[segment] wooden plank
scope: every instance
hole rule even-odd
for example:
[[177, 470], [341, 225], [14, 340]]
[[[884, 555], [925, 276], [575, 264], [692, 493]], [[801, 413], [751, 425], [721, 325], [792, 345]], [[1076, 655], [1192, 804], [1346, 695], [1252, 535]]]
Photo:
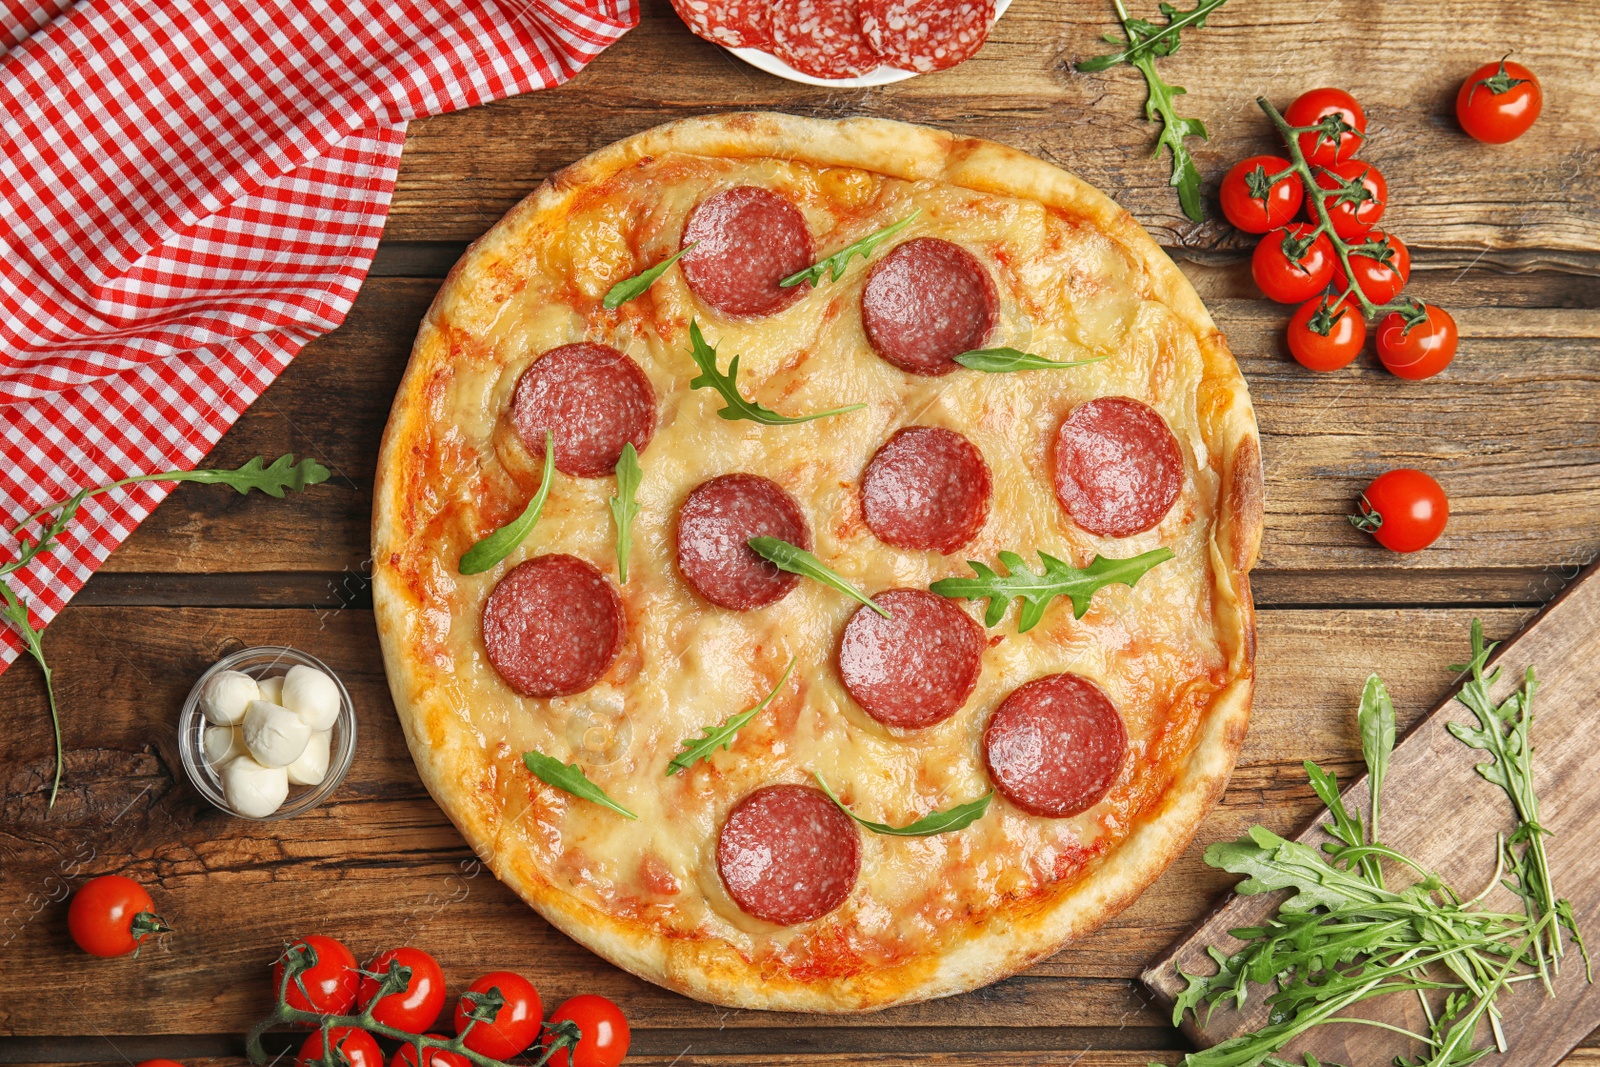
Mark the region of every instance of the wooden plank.
[[[1149, 958], [1196, 921], [1229, 882], [1199, 862], [1203, 846], [1259, 821], [1286, 833], [1312, 812], [1314, 800], [1293, 768], [1306, 756], [1346, 769], [1357, 759], [1351, 708], [1368, 669], [1390, 677], [1402, 721], [1412, 723], [1445, 692], [1451, 678], [1444, 665], [1461, 657], [1470, 612], [1459, 610], [1269, 612], [1261, 616], [1258, 710], [1239, 774], [1192, 847], [1142, 899], [1105, 929], [1017, 978], [971, 995], [840, 1021], [710, 1009], [621, 974], [554, 932], [499, 883], [472, 866], [472, 855], [420, 786], [393, 713], [368, 612], [77, 607], [63, 614], [45, 638], [57, 672], [68, 758], [68, 779], [54, 812], [43, 811], [50, 739], [37, 672], [25, 664], [0, 676], [0, 714], [10, 728], [0, 742], [5, 788], [0, 813], [0, 982], [26, 983], [34, 996], [0, 999], [0, 1035], [59, 1033], [64, 1002], [71, 1001], [78, 1025], [111, 1033], [224, 1033], [243, 1029], [266, 1009], [266, 983], [255, 981], [283, 938], [317, 929], [347, 938], [360, 953], [401, 938], [435, 949], [454, 982], [493, 965], [524, 969], [550, 999], [590, 990], [615, 997], [642, 1028], [906, 1027], [1098, 1027], [1160, 1033], [1165, 1025], [1131, 981]], [[330, 662], [350, 688], [359, 714], [361, 743], [351, 774], [332, 802], [296, 819], [266, 825], [231, 819], [210, 808], [184, 783], [175, 748], [175, 713], [191, 681], [215, 658], [242, 645], [271, 642], [302, 646]], [[90, 962], [67, 943], [61, 896], [82, 875], [124, 872], [153, 887], [158, 904], [182, 933], [153, 946], [138, 961]], [[1485, 612], [1492, 636], [1514, 632], [1525, 612]], [[164, 1010], [130, 1017], [126, 1003], [162, 1003]]]
[[[1535, 766], [1544, 825], [1550, 833], [1549, 863], [1552, 884], [1571, 904], [1580, 930], [1594, 930], [1600, 918], [1600, 854], [1583, 839], [1600, 806], [1600, 752], [1593, 713], [1594, 694], [1600, 687], [1600, 568], [1575, 585], [1494, 658], [1504, 674], [1495, 696], [1500, 699], [1517, 686], [1529, 665], [1538, 669], [1537, 722], [1532, 739], [1540, 758]], [[1495, 876], [1496, 834], [1509, 832], [1512, 822], [1505, 796], [1473, 771], [1480, 757], [1449, 735], [1446, 723], [1473, 720], [1454, 700], [1447, 700], [1397, 746], [1390, 764], [1384, 800], [1383, 841], [1440, 874], [1466, 898]], [[1555, 980], [1553, 999], [1531, 986], [1499, 1003], [1511, 1048], [1494, 1062], [1508, 1067], [1541, 1067], [1556, 1062], [1600, 1022], [1600, 988], [1586, 982], [1577, 953]], [[1235, 897], [1143, 972], [1143, 981], [1168, 1005], [1184, 987], [1174, 968], [1208, 974], [1207, 946], [1238, 947], [1227, 930], [1260, 924], [1276, 908], [1276, 897]], [[1420, 1054], [1420, 1046], [1403, 1048], [1392, 1034], [1367, 1026], [1339, 1024], [1319, 1028], [1292, 1046], [1294, 1057], [1308, 1050], [1329, 1061], [1359, 1063]], [[1257, 998], [1244, 1013], [1225, 1010], [1185, 1023], [1185, 1032], [1205, 1046], [1263, 1026], [1266, 1008]], [[1419, 1024], [1416, 1000], [1408, 996], [1370, 1001], [1350, 1011], [1351, 1015], [1414, 1028]], [[1355, 777], [1344, 793], [1346, 803], [1364, 810], [1365, 777]], [[1311, 845], [1326, 839], [1316, 818], [1296, 838]]]
[[[1565, 250], [1580, 254], [1600, 247], [1600, 180], [1593, 166], [1590, 115], [1600, 110], [1600, 84], [1592, 75], [1600, 49], [1582, 34], [1530, 34], [1528, 25], [1578, 25], [1587, 9], [1579, 0], [1549, 0], [1536, 6], [1444, 4], [1389, 6], [1338, 0], [1300, 10], [1231, 4], [1162, 65], [1170, 80], [1187, 88], [1182, 112], [1204, 120], [1213, 139], [1193, 146], [1212, 204], [1216, 181], [1233, 161], [1276, 146], [1253, 98], [1267, 90], [1281, 109], [1297, 92], [1320, 85], [1342, 84], [1364, 102], [1372, 141], [1362, 154], [1384, 169], [1393, 197], [1388, 219], [1406, 241], [1419, 247]], [[1005, 142], [1073, 170], [1120, 201], [1167, 246], [1237, 247], [1242, 238], [1216, 219], [1197, 227], [1180, 215], [1164, 163], [1149, 158], [1155, 130], [1143, 121], [1144, 81], [1126, 67], [1088, 76], [1073, 72], [1072, 61], [1104, 50], [1098, 36], [1113, 26], [1110, 5], [1017, 0], [976, 59], [947, 72], [868, 90], [800, 86], [759, 73], [688, 33], [664, 0], [650, 0], [639, 26], [566, 86], [411, 124], [387, 234], [401, 240], [471, 240], [552, 171], [606, 144], [660, 122], [700, 113], [757, 108], [824, 116], [869, 115], [926, 123]], [[1513, 146], [1492, 149], [1465, 138], [1450, 115], [1455, 90], [1466, 73], [1512, 48], [1542, 76], [1549, 102], [1538, 124]]]

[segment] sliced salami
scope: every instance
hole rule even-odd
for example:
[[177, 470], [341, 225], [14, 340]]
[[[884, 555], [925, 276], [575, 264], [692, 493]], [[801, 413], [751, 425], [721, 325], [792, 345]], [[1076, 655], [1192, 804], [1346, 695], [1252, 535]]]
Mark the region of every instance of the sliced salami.
[[571, 555], [554, 554], [536, 557], [515, 567], [502, 578], [484, 604], [481, 621], [483, 641], [490, 663], [512, 689], [524, 696], [540, 698], [568, 696], [588, 689], [606, 673], [622, 648], [626, 621], [620, 597], [608, 578], [592, 564]]
[[770, 50], [772, 41], [769, 25], [770, 0], [671, 0], [678, 15], [696, 35], [714, 43], [732, 48], [747, 47]]
[[987, 644], [982, 627], [949, 600], [922, 589], [892, 589], [873, 596], [873, 601], [892, 613], [888, 619], [863, 605], [845, 627], [838, 655], [840, 673], [848, 692], [872, 718], [888, 726], [912, 729], [928, 727], [948, 719], [968, 700], [981, 673], [981, 656]]
[[748, 539], [759, 536], [773, 536], [808, 550], [811, 546], [809, 528], [797, 503], [779, 485], [763, 477], [743, 473], [720, 476], [702, 484], [690, 493], [680, 510], [677, 529], [679, 567], [686, 579], [701, 595], [714, 604], [734, 610], [748, 610], [769, 605], [785, 596], [798, 583], [798, 577], [780, 570], [748, 548]]
[[948, 68], [971, 58], [983, 45], [995, 16], [994, 0], [859, 0], [857, 5], [862, 30], [876, 52], [892, 66], [906, 70], [929, 72]]
[[997, 709], [984, 734], [984, 758], [991, 778], [998, 790], [1020, 809], [1043, 817], [1066, 817], [1080, 814], [1100, 801], [1116, 781], [1127, 749], [1127, 731], [1121, 716], [1106, 694], [1092, 681], [1077, 674], [1063, 673], [1039, 678], [1018, 688]]
[[879, 539], [895, 547], [951, 553], [968, 543], [984, 525], [988, 515], [991, 496], [991, 476], [980, 451], [962, 435], [949, 429], [917, 426], [900, 429], [878, 450], [862, 475], [860, 495], [865, 521]]
[[771, 6], [771, 26], [774, 54], [799, 72], [823, 79], [851, 78], [868, 72], [881, 65], [882, 59], [874, 50], [862, 30], [854, 0], [774, 0]]
[[625, 444], [630, 442], [642, 453], [653, 435], [656, 424], [656, 399], [653, 387], [641, 368], [627, 355], [607, 345], [585, 342], [560, 346], [546, 352], [523, 373], [513, 393], [510, 416], [519, 437], [533, 455], [543, 461], [546, 430], [554, 434], [556, 468], [575, 477], [599, 477], [612, 472]]
[[873, 268], [861, 295], [861, 314], [868, 341], [878, 356], [907, 372], [924, 375], [943, 375], [958, 367], [952, 357], [982, 347], [997, 322], [998, 304], [995, 285], [986, 268], [970, 253], [956, 244], [936, 238], [917, 238], [900, 244]]
[[1123, 537], [1146, 531], [1158, 525], [1178, 498], [1185, 478], [1179, 443], [1160, 413], [1142, 402], [1126, 397], [1107, 397], [1086, 402], [1073, 409], [1062, 423], [1055, 445], [1055, 484], [1058, 500], [1077, 525], [1091, 533], [1108, 537]]
[[775, 785], [758, 790], [738, 802], [724, 823], [718, 839], [717, 862], [724, 886], [741, 910], [757, 918], [783, 926], [814, 920], [837, 908], [849, 896], [859, 873], [859, 835], [852, 821], [818, 790], [798, 785]]
[[753, 186], [740, 186], [721, 191], [698, 203], [685, 224], [680, 247], [696, 244], [679, 262], [688, 286], [701, 301], [727, 316], [755, 317], [773, 314], [801, 299], [810, 288], [804, 284], [783, 288], [779, 281], [812, 265], [815, 255], [814, 241], [804, 217], [794, 204], [776, 192]]

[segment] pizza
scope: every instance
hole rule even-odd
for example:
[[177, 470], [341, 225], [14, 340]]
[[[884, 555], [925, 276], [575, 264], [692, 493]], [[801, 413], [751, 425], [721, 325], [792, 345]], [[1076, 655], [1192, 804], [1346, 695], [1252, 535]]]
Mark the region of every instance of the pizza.
[[1223, 337], [1180, 272], [1124, 210], [1070, 174], [1002, 145], [884, 120], [733, 114], [675, 122], [616, 143], [554, 175], [466, 252], [426, 313], [385, 434], [374, 493], [374, 605], [394, 701], [422, 780], [486, 865], [551, 923], [610, 962], [676, 991], [727, 1006], [833, 1012], [869, 1010], [970, 989], [1011, 974], [1115, 916], [1167, 866], [1222, 791], [1247, 728], [1255, 651], [1249, 581], [1264, 516], [1258, 438], [1247, 389]]

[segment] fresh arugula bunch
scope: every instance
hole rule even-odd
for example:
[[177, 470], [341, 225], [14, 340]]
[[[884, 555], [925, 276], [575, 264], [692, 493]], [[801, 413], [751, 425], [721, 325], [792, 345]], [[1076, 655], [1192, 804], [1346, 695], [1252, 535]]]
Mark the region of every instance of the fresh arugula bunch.
[[[1281, 890], [1291, 893], [1265, 925], [1230, 931], [1246, 945], [1233, 954], [1207, 948], [1219, 971], [1210, 977], [1182, 973], [1188, 984], [1174, 1006], [1173, 1022], [1228, 1000], [1242, 1010], [1254, 986], [1267, 987], [1268, 1025], [1184, 1058], [1185, 1067], [1251, 1067], [1284, 1064], [1275, 1056], [1291, 1039], [1324, 1022], [1364, 1023], [1396, 1031], [1423, 1043], [1424, 1056], [1395, 1059], [1403, 1067], [1465, 1067], [1491, 1051], [1473, 1046], [1475, 1030], [1486, 1019], [1497, 1049], [1507, 1049], [1495, 1001], [1510, 985], [1539, 980], [1548, 991], [1566, 952], [1562, 931], [1568, 932], [1589, 964], [1569, 903], [1554, 895], [1532, 783], [1531, 704], [1537, 682], [1530, 667], [1521, 688], [1497, 705], [1488, 694], [1501, 672], [1484, 673], [1495, 643], [1484, 641], [1480, 622], [1473, 621], [1471, 662], [1458, 668], [1470, 675], [1456, 699], [1473, 711], [1478, 725], [1447, 724], [1452, 735], [1490, 756], [1477, 772], [1505, 791], [1517, 816], [1517, 828], [1497, 844], [1496, 875], [1479, 895], [1466, 900], [1420, 863], [1381, 843], [1379, 802], [1395, 738], [1394, 711], [1381, 679], [1369, 677], [1357, 716], [1369, 781], [1368, 816], [1347, 809], [1334, 775], [1306, 761], [1312, 788], [1329, 810], [1328, 840], [1319, 851], [1256, 826], [1240, 841], [1214, 844], [1204, 854], [1208, 865], [1246, 876], [1235, 890], [1244, 895]], [[1419, 996], [1427, 1022], [1426, 1034], [1345, 1014], [1362, 1001], [1400, 991]], [[1483, 901], [1498, 883], [1515, 892], [1524, 907], [1521, 912], [1488, 911]], [[1385, 861], [1410, 882], [1401, 889], [1386, 885]]]

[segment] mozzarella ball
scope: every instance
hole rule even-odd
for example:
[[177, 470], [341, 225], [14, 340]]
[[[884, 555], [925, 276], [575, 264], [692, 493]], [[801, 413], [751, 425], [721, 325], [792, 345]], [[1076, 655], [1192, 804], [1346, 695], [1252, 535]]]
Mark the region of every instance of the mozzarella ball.
[[224, 765], [247, 751], [242, 734], [242, 728], [237, 726], [220, 726], [212, 725], [205, 728], [202, 749], [209, 764], [214, 768], [220, 769]]
[[200, 708], [207, 721], [220, 726], [232, 726], [241, 722], [251, 701], [259, 699], [261, 695], [257, 682], [252, 676], [239, 671], [227, 670], [213, 675], [207, 682], [200, 696]]
[[282, 706], [282, 693], [284, 682], [284, 676], [279, 675], [268, 678], [259, 679], [258, 684], [260, 692], [259, 699]]
[[342, 705], [337, 683], [324, 672], [304, 665], [296, 665], [290, 669], [283, 679], [281, 704], [295, 712], [314, 730], [330, 730], [337, 720]]
[[243, 724], [243, 738], [248, 751], [255, 761], [267, 767], [283, 768], [300, 756], [308, 744], [313, 730], [298, 716], [284, 707], [262, 700], [256, 700], [249, 705]]
[[230, 807], [241, 815], [258, 818], [266, 817], [276, 811], [286, 799], [288, 790], [288, 776], [284, 768], [264, 766], [248, 754], [229, 762], [221, 773], [224, 795]]
[[289, 782], [296, 785], [313, 786], [321, 784], [327, 774], [330, 761], [331, 731], [319, 730], [313, 733], [302, 754], [286, 767]]

